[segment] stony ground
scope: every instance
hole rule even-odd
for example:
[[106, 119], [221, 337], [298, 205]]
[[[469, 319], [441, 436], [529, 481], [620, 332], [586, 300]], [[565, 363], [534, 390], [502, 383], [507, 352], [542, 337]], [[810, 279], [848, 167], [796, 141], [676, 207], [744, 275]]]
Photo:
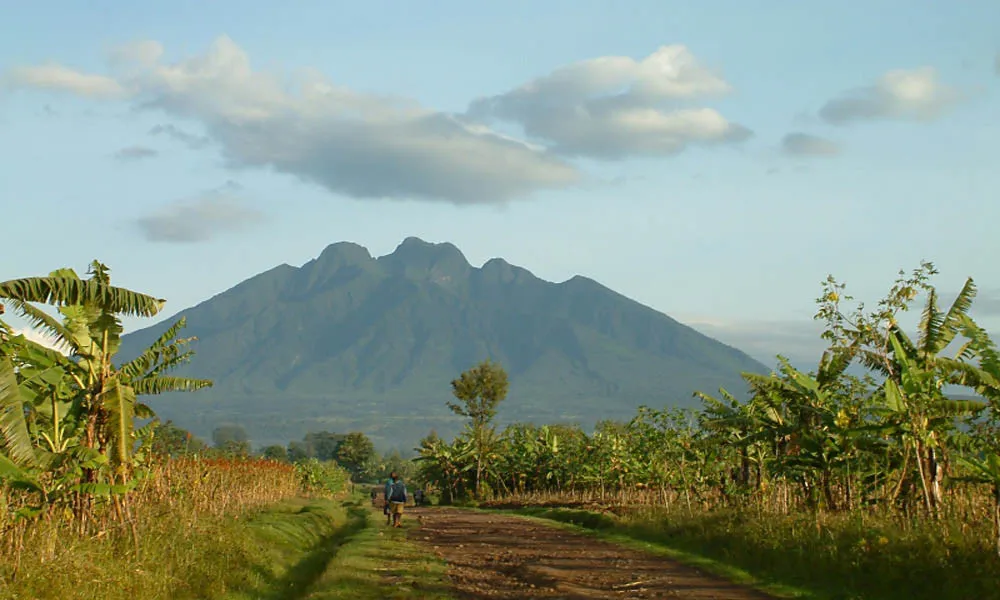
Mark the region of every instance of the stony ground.
[[761, 593], [727, 582], [669, 560], [512, 515], [476, 512], [445, 508], [409, 509], [405, 518], [419, 520], [420, 526], [411, 530], [411, 539], [425, 546], [447, 562], [449, 578], [459, 597], [469, 599], [562, 599], [583, 600], [611, 598], [647, 599], [652, 598], [682, 598], [694, 600], [764, 600], [770, 598]]

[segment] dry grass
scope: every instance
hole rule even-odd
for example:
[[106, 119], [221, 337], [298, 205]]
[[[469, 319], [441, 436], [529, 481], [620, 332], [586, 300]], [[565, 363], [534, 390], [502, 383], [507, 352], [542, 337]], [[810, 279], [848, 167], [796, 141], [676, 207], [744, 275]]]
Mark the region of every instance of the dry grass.
[[207, 569], [230, 568], [228, 560], [245, 560], [241, 550], [232, 554], [219, 550], [249, 544], [239, 525], [261, 509], [302, 493], [301, 476], [292, 465], [265, 460], [189, 459], [166, 460], [154, 466], [137, 490], [116, 511], [113, 503], [106, 504], [84, 528], [67, 507], [52, 507], [35, 520], [18, 519], [14, 512], [29, 500], [22, 492], [0, 491], [0, 597], [53, 597], [58, 589], [66, 597], [78, 597], [83, 590], [91, 597], [138, 597], [130, 592], [150, 593], [184, 584], [177, 577], [197, 577]]

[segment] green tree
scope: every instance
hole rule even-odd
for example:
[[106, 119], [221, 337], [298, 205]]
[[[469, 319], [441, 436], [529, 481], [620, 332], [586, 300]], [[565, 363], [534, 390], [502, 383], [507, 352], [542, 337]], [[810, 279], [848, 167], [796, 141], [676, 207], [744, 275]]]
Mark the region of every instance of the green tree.
[[213, 445], [217, 448], [222, 449], [233, 443], [245, 443], [249, 441], [248, 434], [242, 426], [231, 424], [226, 424], [215, 428], [212, 434]]
[[[851, 314], [845, 314], [841, 303], [854, 299], [844, 294], [845, 286], [831, 277], [826, 282], [816, 318], [827, 322], [823, 337], [832, 342], [833, 348], [856, 357], [864, 366], [884, 376], [885, 408], [894, 415], [899, 435], [905, 442], [905, 465], [912, 454], [927, 510], [936, 514], [943, 500], [941, 485], [944, 478], [945, 449], [941, 439], [947, 431], [954, 429], [956, 417], [973, 415], [985, 409], [986, 405], [978, 402], [949, 400], [943, 388], [951, 383], [975, 388], [991, 387], [996, 381], [989, 372], [967, 360], [975, 354], [963, 352], [973, 346], [966, 345], [956, 358], [943, 356], [944, 351], [961, 335], [974, 335], [975, 325], [969, 314], [977, 291], [972, 278], [968, 279], [948, 310], [942, 311], [938, 305], [939, 297], [929, 278], [938, 273], [932, 263], [924, 262], [908, 276], [902, 271], [889, 293], [874, 311], [866, 312], [862, 304]], [[898, 324], [897, 315], [907, 310], [921, 292], [927, 297], [917, 328], [918, 337], [913, 341]], [[977, 339], [969, 339], [974, 346]]]
[[451, 381], [452, 393], [459, 402], [448, 402], [447, 406], [456, 414], [468, 418], [467, 430], [475, 455], [476, 474], [474, 484], [475, 493], [477, 498], [481, 497], [481, 487], [483, 471], [489, 458], [488, 454], [496, 441], [496, 431], [493, 422], [498, 406], [506, 397], [509, 386], [508, 375], [501, 366], [488, 359], [462, 373], [457, 379]]
[[289, 462], [300, 462], [311, 458], [309, 448], [305, 442], [299, 441], [291, 441], [288, 446], [287, 454]]
[[310, 432], [306, 434], [303, 440], [308, 449], [308, 456], [323, 461], [331, 461], [336, 459], [338, 448], [345, 436], [327, 431], [322, 431], [318, 432]]
[[280, 445], [272, 445], [265, 447], [262, 451], [262, 456], [267, 459], [284, 462], [287, 462], [289, 458], [288, 453], [285, 447]]
[[351, 473], [353, 479], [357, 481], [366, 476], [365, 469], [376, 455], [375, 449], [371, 440], [363, 432], [353, 432], [346, 435], [337, 448], [336, 461]]
[[383, 479], [388, 477], [390, 473], [395, 472], [405, 481], [410, 479], [416, 471], [416, 465], [414, 461], [403, 457], [399, 450], [393, 449], [382, 456], [380, 462], [380, 468], [378, 472], [378, 478]]
[[217, 446], [218, 450], [227, 456], [244, 458], [249, 456], [251, 452], [251, 444], [247, 441], [242, 441], [230, 440], [219, 446]]
[[207, 449], [207, 445], [200, 439], [194, 436], [188, 431], [176, 426], [170, 421], [163, 423], [156, 423], [151, 431], [152, 437], [151, 451], [155, 454], [164, 455], [173, 457], [201, 452]]

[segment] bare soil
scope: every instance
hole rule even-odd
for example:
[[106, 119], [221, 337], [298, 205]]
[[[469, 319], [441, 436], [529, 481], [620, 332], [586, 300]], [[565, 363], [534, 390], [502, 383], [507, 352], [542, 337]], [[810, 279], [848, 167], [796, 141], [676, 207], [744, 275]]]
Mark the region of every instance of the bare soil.
[[412, 539], [428, 548], [447, 562], [449, 577], [459, 596], [466, 599], [561, 599], [584, 600], [612, 598], [646, 599], [657, 598], [682, 598], [694, 600], [770, 600], [768, 595], [717, 578], [690, 567], [659, 557], [513, 515], [475, 512], [448, 508], [409, 509], [406, 518], [419, 520], [420, 526], [411, 530]]

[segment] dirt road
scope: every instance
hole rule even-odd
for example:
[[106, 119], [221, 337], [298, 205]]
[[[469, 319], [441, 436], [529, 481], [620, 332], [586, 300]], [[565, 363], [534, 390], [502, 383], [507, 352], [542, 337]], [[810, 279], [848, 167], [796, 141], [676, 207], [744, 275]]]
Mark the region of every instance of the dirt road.
[[694, 600], [768, 600], [768, 596], [707, 575], [696, 570], [664, 559], [511, 515], [472, 512], [445, 508], [423, 508], [410, 511], [407, 517], [420, 520], [421, 526], [412, 530], [412, 539], [426, 546], [448, 563], [448, 576], [463, 599], [560, 599], [585, 600], [612, 598], [646, 599], [653, 598], [682, 598]]

